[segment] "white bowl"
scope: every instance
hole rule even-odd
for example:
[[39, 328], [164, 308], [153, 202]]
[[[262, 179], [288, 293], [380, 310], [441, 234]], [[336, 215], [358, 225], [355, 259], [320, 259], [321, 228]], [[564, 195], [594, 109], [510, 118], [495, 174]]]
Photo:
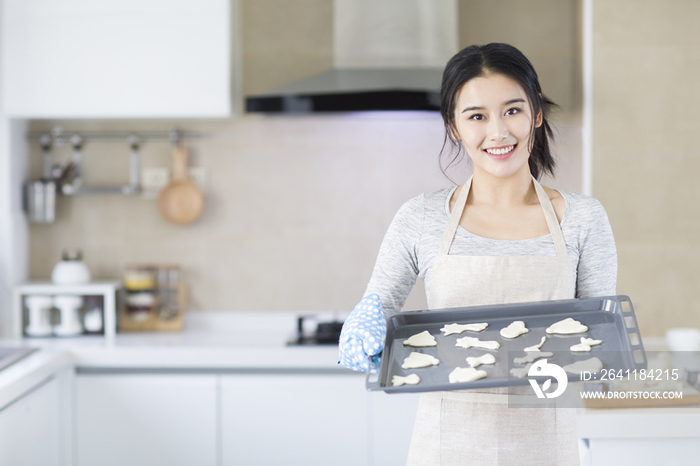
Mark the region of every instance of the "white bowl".
[[700, 330], [695, 328], [672, 328], [667, 330], [666, 335], [666, 343], [672, 351], [696, 351], [700, 349]]

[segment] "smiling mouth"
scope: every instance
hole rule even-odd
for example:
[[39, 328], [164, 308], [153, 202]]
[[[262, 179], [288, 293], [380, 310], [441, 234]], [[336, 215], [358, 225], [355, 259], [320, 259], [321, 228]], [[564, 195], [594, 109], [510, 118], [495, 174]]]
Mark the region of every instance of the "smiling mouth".
[[493, 156], [500, 157], [508, 154], [514, 150], [515, 146], [516, 145], [512, 145], [503, 147], [496, 148], [492, 148], [484, 149], [487, 153]]

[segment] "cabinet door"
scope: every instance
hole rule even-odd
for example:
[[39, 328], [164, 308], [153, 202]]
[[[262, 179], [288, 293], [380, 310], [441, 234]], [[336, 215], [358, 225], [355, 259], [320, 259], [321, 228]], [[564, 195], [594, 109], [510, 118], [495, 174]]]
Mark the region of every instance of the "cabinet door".
[[[695, 465], [700, 464], [700, 438], [696, 437], [670, 438], [664, 438], [661, 433], [658, 438], [598, 438], [590, 439], [590, 457], [589, 462], [580, 465], [601, 466], [642, 465]], [[683, 415], [678, 415], [681, 420]]]
[[60, 394], [59, 385], [56, 379], [52, 378], [45, 383], [26, 394], [21, 398], [0, 411], [0, 465], [7, 466], [39, 465], [54, 466], [61, 465], [60, 430]]
[[150, 466], [193, 466], [216, 465], [217, 391], [216, 375], [130, 374], [79, 374], [76, 378], [76, 400], [77, 464], [81, 466], [139, 465]]
[[5, 112], [12, 117], [35, 118], [225, 117], [230, 115], [230, 74], [231, 52], [230, 27], [230, 0], [5, 0], [3, 4], [2, 25], [3, 91]]
[[223, 466], [242, 465], [271, 465], [276, 464], [334, 466], [368, 464], [367, 442], [368, 436], [368, 396], [364, 386], [364, 376], [350, 373], [341, 375], [331, 374], [267, 374], [222, 376], [222, 462]]
[[370, 451], [374, 466], [404, 466], [406, 462], [420, 395], [415, 393], [393, 394], [389, 395], [383, 392], [372, 392], [370, 399], [370, 406], [372, 433], [370, 440]]

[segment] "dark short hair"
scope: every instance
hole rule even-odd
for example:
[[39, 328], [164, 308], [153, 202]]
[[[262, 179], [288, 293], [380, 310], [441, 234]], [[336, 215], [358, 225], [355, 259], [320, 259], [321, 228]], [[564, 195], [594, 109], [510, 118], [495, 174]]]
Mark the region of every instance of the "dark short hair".
[[[454, 138], [451, 130], [455, 127], [455, 109], [458, 94], [463, 85], [472, 79], [489, 74], [500, 74], [513, 80], [521, 86], [527, 95], [533, 116], [530, 144], [529, 168], [533, 176], [538, 179], [545, 173], [554, 174], [555, 162], [549, 147], [549, 141], [554, 136], [547, 119], [551, 109], [557, 105], [543, 95], [536, 71], [530, 62], [521, 51], [510, 45], [502, 43], [491, 43], [483, 46], [474, 45], [466, 47], [449, 60], [444, 70], [441, 91], [441, 110], [446, 132], [444, 143], [440, 155], [440, 169], [445, 175], [448, 168], [460, 160], [462, 144]], [[447, 165], [443, 166], [442, 160], [448, 140], [457, 151]], [[542, 114], [542, 124], [535, 128], [536, 116], [540, 110]]]

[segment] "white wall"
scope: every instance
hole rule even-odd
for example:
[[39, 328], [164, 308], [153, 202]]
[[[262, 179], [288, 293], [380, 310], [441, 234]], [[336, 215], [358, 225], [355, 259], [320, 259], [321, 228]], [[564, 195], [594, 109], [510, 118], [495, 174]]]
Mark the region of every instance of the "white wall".
[[[26, 155], [28, 151], [25, 141], [26, 121], [10, 121], [6, 116], [3, 108], [4, 96], [0, 95], [0, 337], [11, 335], [11, 319], [12, 287], [28, 277], [28, 238], [27, 223], [22, 210], [21, 186], [26, 176]], [[2, 3], [0, 3], [0, 20], [2, 13]], [[0, 54], [0, 68], [3, 61]]]

